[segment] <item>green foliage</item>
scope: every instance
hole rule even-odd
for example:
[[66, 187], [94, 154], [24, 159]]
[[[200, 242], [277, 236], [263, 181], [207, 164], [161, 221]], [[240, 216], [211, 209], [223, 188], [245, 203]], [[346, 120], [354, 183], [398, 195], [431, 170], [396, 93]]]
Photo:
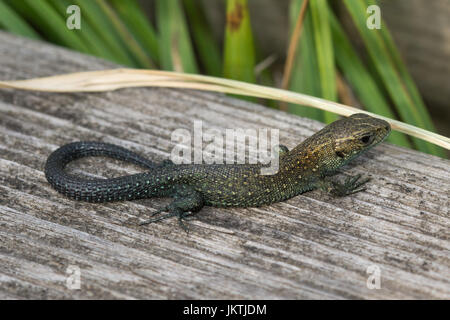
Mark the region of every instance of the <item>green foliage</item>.
[[182, 3], [177, 0], [156, 1], [156, 13], [159, 32], [159, 44], [161, 63], [161, 67], [166, 70], [172, 70], [189, 73], [198, 73], [198, 69], [194, 54], [193, 48], [181, 4]]
[[[35, 39], [42, 39], [127, 66], [141, 68], [158, 68], [193, 73], [202, 73], [254, 83], [271, 81], [275, 78], [268, 68], [259, 76], [255, 76], [255, 65], [265, 58], [259, 54], [252, 30], [250, 14], [246, 0], [226, 0], [224, 8], [226, 15], [223, 45], [214, 37], [201, 1], [195, 0], [155, 0], [154, 11], [146, 15], [136, 0], [0, 0], [0, 28], [19, 35]], [[368, 59], [362, 59], [334, 14], [330, 0], [310, 0], [306, 11], [289, 81], [289, 89], [334, 101], [339, 101], [337, 79], [338, 74], [347, 82], [356, 98], [367, 111], [393, 118], [397, 115], [405, 122], [433, 131], [434, 127], [428, 112], [417, 89], [402, 60], [387, 28], [383, 22], [380, 30], [366, 28], [367, 7], [376, 3], [372, 0], [342, 0], [344, 5], [364, 43]], [[441, 149], [429, 143], [394, 132], [389, 138], [392, 143], [404, 146], [414, 145], [419, 150], [444, 157]], [[289, 104], [287, 111], [330, 123], [336, 118], [334, 114], [303, 106]], [[67, 9], [72, 4], [80, 6], [82, 19], [81, 30], [69, 30], [66, 25]], [[291, 33], [294, 28], [303, 0], [291, 0], [289, 12]]]
[[[329, 16], [337, 65], [340, 69], [343, 75], [353, 88], [355, 94], [368, 111], [391, 118], [396, 118], [391, 110], [388, 101], [367, 69], [353, 48], [347, 36], [343, 30], [334, 14], [330, 11]], [[389, 137], [388, 141], [398, 145], [410, 147], [410, 144], [405, 135], [398, 132], [392, 132]]]
[[[355, 25], [365, 44], [371, 60], [375, 67], [378, 76], [393, 102], [395, 109], [400, 116], [401, 120], [413, 125], [432, 131], [436, 130], [420, 96], [396, 50], [384, 23], [380, 29], [369, 29], [366, 25], [366, 8], [370, 5], [374, 4], [374, 1], [366, 0], [362, 1], [344, 0], [344, 2], [353, 19]], [[432, 144], [428, 143], [416, 138], [412, 138], [414, 144], [419, 150], [437, 155], [444, 156], [444, 151]]]
[[[337, 94], [336, 73], [334, 57], [334, 52], [328, 16], [328, 5], [326, 0], [316, 0], [310, 2], [309, 6], [312, 17], [313, 25], [312, 31], [314, 36], [316, 52], [318, 64], [321, 92], [321, 96], [326, 99], [332, 101], [337, 101]], [[325, 111], [324, 115], [326, 123], [330, 123], [338, 119], [336, 115]]]
[[9, 31], [13, 33], [31, 38], [39, 39], [40, 37], [29, 25], [25, 19], [18, 14], [11, 8], [2, 0], [0, 0], [0, 27]]
[[184, 5], [191, 28], [191, 32], [199, 57], [199, 61], [207, 74], [218, 77], [222, 76], [222, 59], [220, 50], [218, 45], [215, 41], [210, 26], [209, 26], [205, 15], [199, 1], [195, 0], [184, 0]]
[[[310, 10], [307, 10], [303, 24], [303, 29], [300, 40], [298, 44], [297, 53], [294, 63], [290, 81], [289, 90], [315, 96], [320, 97], [322, 92], [321, 89], [316, 50], [314, 43], [313, 24]], [[322, 110], [300, 106], [293, 104], [289, 104], [288, 111], [298, 115], [322, 121], [324, 121], [324, 114]], [[291, 1], [290, 14], [291, 30], [294, 29], [295, 22], [299, 13], [301, 5], [303, 0], [298, 1]]]
[[227, 21], [226, 25], [224, 51], [224, 77], [254, 83], [255, 79], [254, 69], [255, 65], [255, 52], [252, 33], [250, 23], [250, 18], [247, 6], [247, 0], [227, 0], [226, 19]]

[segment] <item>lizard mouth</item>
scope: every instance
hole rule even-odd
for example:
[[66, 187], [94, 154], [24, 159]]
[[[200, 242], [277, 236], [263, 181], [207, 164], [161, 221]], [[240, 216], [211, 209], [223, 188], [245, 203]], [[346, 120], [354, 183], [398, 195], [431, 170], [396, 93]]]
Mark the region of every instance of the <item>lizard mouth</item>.
[[372, 144], [375, 145], [382, 142], [383, 141], [388, 137], [391, 131], [391, 127], [389, 123], [386, 121], [380, 119], [376, 119], [380, 121], [380, 127], [377, 131], [378, 133], [374, 143]]

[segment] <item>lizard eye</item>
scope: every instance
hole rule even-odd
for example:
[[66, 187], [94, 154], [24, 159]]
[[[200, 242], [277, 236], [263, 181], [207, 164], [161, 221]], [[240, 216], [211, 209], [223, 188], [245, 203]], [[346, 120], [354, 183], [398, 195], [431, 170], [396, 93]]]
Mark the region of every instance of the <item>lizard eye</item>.
[[335, 152], [338, 157], [343, 158], [345, 157], [344, 153], [340, 151], [337, 151]]
[[366, 135], [362, 137], [361, 136], [360, 141], [364, 144], [369, 144], [372, 140], [373, 137], [370, 135]]

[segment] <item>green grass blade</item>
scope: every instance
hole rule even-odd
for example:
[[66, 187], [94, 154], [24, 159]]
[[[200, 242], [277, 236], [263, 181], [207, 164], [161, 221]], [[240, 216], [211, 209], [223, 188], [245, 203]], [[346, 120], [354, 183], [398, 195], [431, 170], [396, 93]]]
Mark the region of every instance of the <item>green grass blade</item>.
[[188, 73], [198, 73], [198, 69], [195, 58], [185, 18], [178, 0], [156, 0], [156, 10], [159, 35], [159, 46], [161, 63], [161, 67], [166, 70], [171, 70], [180, 71]]
[[[417, 104], [412, 94], [408, 91], [408, 87], [403, 80], [398, 71], [397, 63], [404, 64], [399, 60], [395, 61], [391, 54], [385, 41], [382, 32], [376, 29], [368, 29], [366, 25], [366, 10], [369, 4], [367, 1], [362, 0], [356, 1], [348, 0], [344, 0], [345, 5], [350, 13], [357, 28], [365, 44], [370, 57], [384, 85], [392, 100], [401, 119], [406, 122], [434, 132], [434, 126], [431, 121], [429, 116], [423, 116], [428, 113], [423, 104]], [[443, 151], [435, 145], [428, 143], [416, 138], [412, 138], [413, 142], [419, 150], [444, 157], [445, 155]], [[387, 28], [383, 23], [382, 28]]]
[[73, 0], [73, 4], [78, 5], [81, 9], [82, 21], [89, 23], [93, 30], [112, 53], [116, 60], [121, 64], [133, 67], [137, 67], [138, 63], [134, 60], [124, 44], [119, 37], [109, 19], [98, 4], [97, 1], [87, 0]]
[[48, 2], [43, 0], [40, 1], [26, 0], [20, 1], [8, 1], [8, 4], [16, 10], [23, 17], [35, 27], [40, 30], [40, 32], [53, 42], [79, 51], [92, 54], [92, 52], [82, 40], [77, 33], [67, 29], [66, 22]]
[[[306, 11], [303, 23], [303, 29], [296, 52], [293, 64], [293, 69], [291, 73], [291, 78], [289, 82], [289, 90], [296, 92], [308, 94], [314, 96], [321, 96], [320, 79], [318, 73], [318, 69], [317, 60], [314, 42], [314, 37], [311, 13], [309, 9]], [[320, 121], [324, 121], [323, 111], [314, 108], [296, 105], [297, 104], [288, 104], [288, 112]], [[304, 0], [292, 0], [289, 8], [291, 30], [293, 30], [301, 7]]]
[[159, 62], [158, 39], [155, 31], [148, 19], [143, 13], [141, 8], [136, 0], [130, 0], [126, 1], [120, 0], [110, 0], [111, 4], [118, 13], [120, 17], [127, 26], [141, 46], [157, 64]]
[[255, 54], [254, 41], [250, 23], [250, 18], [246, 0], [227, 0], [227, 10], [226, 8], [227, 21], [225, 33], [224, 54], [224, 69], [223, 73], [226, 78], [234, 79], [254, 83], [255, 79], [254, 69], [255, 65]]
[[217, 76], [221, 76], [223, 70], [221, 53], [215, 42], [214, 38], [201, 6], [199, 2], [195, 0], [183, 0], [184, 8], [190, 24], [192, 32], [192, 36], [200, 59], [200, 61], [208, 75]]
[[[370, 74], [361, 61], [359, 56], [353, 48], [350, 41], [334, 15], [330, 10], [329, 15], [336, 61], [343, 74], [353, 88], [356, 95], [368, 111], [394, 119], [395, 117], [388, 103]], [[401, 146], [411, 147], [405, 135], [394, 131], [389, 136], [388, 141]]]
[[6, 30], [16, 34], [30, 38], [37, 39], [41, 38], [38, 33], [35, 32], [33, 28], [30, 27], [26, 21], [11, 8], [7, 5], [4, 1], [0, 0], [0, 27]]
[[[86, 44], [90, 50], [93, 55], [115, 62], [119, 62], [120, 64], [120, 59], [117, 59], [112, 52], [103, 41], [97, 34], [93, 29], [88, 21], [82, 19], [81, 25], [81, 29], [75, 31]], [[68, 16], [66, 12], [67, 8], [72, 4], [72, 0], [48, 0], [51, 5], [53, 6], [60, 16], [66, 19]]]
[[[255, 82], [262, 85], [269, 86], [274, 86], [275, 84], [271, 70], [272, 65], [274, 64], [277, 58], [275, 54], [268, 56], [264, 57], [261, 49], [255, 44], [255, 60], [256, 62], [254, 70], [255, 78]], [[271, 106], [278, 108], [278, 104], [274, 101], [269, 101]]]
[[434, 127], [434, 125], [420, 94], [411, 76], [407, 70], [398, 50], [397, 49], [387, 27], [384, 26], [380, 31], [384, 41], [393, 61], [394, 66], [396, 67], [399, 75], [406, 88], [414, 102], [418, 106], [418, 110], [425, 119], [424, 120], [430, 125]]
[[[317, 59], [321, 88], [321, 97], [333, 101], [337, 101], [337, 94], [336, 75], [334, 61], [334, 53], [328, 17], [328, 6], [326, 0], [314, 0], [309, 3], [314, 29], [314, 38], [316, 47]], [[338, 118], [335, 114], [328, 112], [324, 112], [324, 118], [326, 123], [330, 123], [334, 121]]]
[[152, 68], [154, 65], [152, 61], [145, 51], [142, 48], [135, 38], [130, 32], [127, 27], [119, 17], [117, 14], [105, 0], [97, 0], [98, 3], [101, 9], [109, 19], [112, 25], [119, 37], [124, 46], [127, 48], [137, 62], [139, 67], [148, 68]]

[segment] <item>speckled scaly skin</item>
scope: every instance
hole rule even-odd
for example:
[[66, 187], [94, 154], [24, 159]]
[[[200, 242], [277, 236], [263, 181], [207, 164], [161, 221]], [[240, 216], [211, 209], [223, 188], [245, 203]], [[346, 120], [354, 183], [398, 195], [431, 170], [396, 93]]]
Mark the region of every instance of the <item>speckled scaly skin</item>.
[[[199, 211], [204, 205], [219, 207], [256, 207], [282, 201], [316, 188], [321, 188], [342, 196], [363, 190], [362, 185], [368, 180], [358, 181], [359, 176], [348, 180], [345, 184], [330, 181], [325, 178], [335, 173], [338, 169], [363, 152], [384, 140], [390, 132], [390, 126], [386, 121], [363, 114], [355, 114], [349, 117], [335, 121], [307, 139], [290, 151], [283, 147], [284, 152], [280, 153], [278, 173], [271, 175], [261, 175], [260, 170], [263, 165], [257, 164], [192, 164], [174, 165], [170, 161], [160, 164], [156, 164], [124, 148], [110, 144], [98, 142], [76, 142], [65, 145], [55, 151], [49, 156], [45, 168], [45, 174], [50, 184], [59, 192], [73, 199], [92, 202], [106, 202], [170, 196], [174, 198], [173, 202], [155, 213], [169, 211], [167, 215], [146, 221], [141, 224], [155, 222], [171, 216], [177, 216], [181, 220], [193, 212]], [[138, 164], [148, 169], [147, 172], [108, 179], [90, 179], [74, 176], [64, 172], [64, 168], [70, 161], [87, 156], [106, 156]]]

